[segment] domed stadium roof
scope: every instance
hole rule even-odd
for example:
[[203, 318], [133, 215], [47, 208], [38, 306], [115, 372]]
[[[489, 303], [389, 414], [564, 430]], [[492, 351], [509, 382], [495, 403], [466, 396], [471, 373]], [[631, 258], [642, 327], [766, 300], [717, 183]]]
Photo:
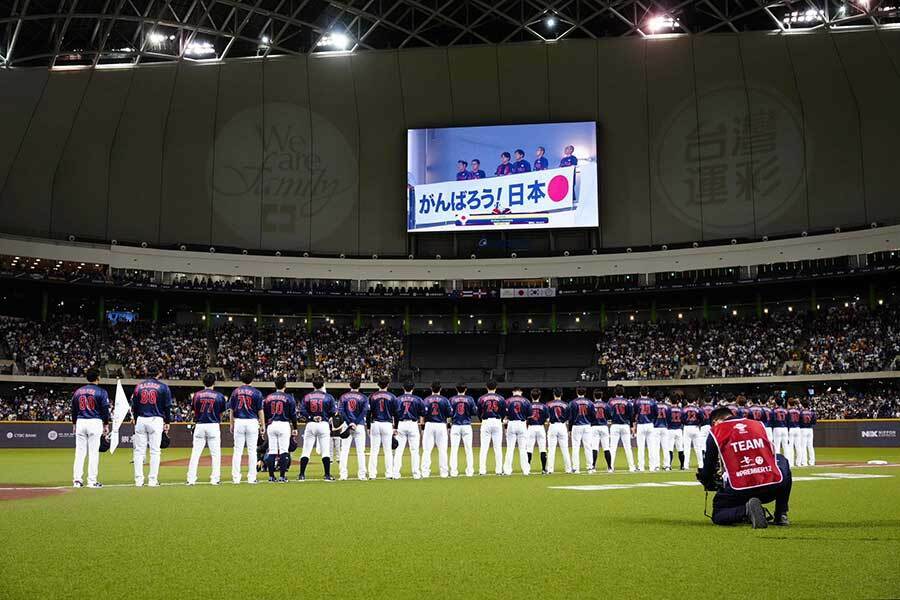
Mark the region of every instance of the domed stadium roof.
[[370, 50], [556, 40], [563, 39], [754, 31], [786, 31], [854, 27], [879, 27], [898, 22], [898, 0], [812, 0], [763, 2], [759, 0], [564, 0], [541, 2], [529, 0], [108, 0], [6, 0], [0, 3], [0, 67], [48, 66], [57, 68], [206, 60], [326, 52], [353, 52]]

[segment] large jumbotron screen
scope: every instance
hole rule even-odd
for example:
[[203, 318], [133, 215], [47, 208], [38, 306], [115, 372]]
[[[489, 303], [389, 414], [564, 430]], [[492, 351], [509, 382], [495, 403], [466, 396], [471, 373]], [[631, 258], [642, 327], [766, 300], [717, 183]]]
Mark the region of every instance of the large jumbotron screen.
[[419, 129], [408, 130], [408, 179], [407, 192], [409, 232], [430, 232], [590, 227], [598, 227], [598, 181], [596, 127], [594, 122], [559, 123]]

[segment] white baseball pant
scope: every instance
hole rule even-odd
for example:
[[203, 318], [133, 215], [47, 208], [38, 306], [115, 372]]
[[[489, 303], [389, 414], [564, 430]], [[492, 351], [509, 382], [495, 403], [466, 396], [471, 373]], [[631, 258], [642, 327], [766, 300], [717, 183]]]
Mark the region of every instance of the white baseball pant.
[[481, 422], [480, 434], [479, 474], [483, 475], [487, 475], [487, 458], [489, 447], [493, 444], [495, 463], [495, 473], [498, 475], [502, 474], [503, 464], [502, 435], [502, 424], [499, 418], [488, 418]]
[[661, 466], [660, 455], [664, 437], [666, 434], [666, 427], [654, 427], [650, 435], [649, 444], [649, 467], [651, 471], [658, 471]]
[[219, 483], [221, 475], [221, 426], [217, 423], [201, 423], [194, 426], [193, 445], [187, 473], [187, 483], [194, 484], [197, 480], [197, 473], [201, 455], [205, 446], [209, 447], [211, 459], [211, 471], [210, 482], [214, 484]]
[[577, 474], [580, 469], [580, 451], [582, 447], [584, 452], [588, 469], [592, 468], [593, 461], [592, 452], [592, 434], [590, 425], [573, 425], [572, 430], [572, 471]]
[[366, 431], [364, 424], [357, 424], [355, 428], [351, 428], [350, 435], [345, 438], [340, 438], [340, 454], [339, 477], [342, 481], [348, 479], [348, 462], [351, 444], [355, 445], [357, 462], [357, 476], [359, 480], [366, 480], [367, 478], [365, 453]]
[[406, 420], [399, 422], [397, 432], [398, 446], [395, 452], [393, 460], [393, 476], [398, 480], [401, 476], [404, 449], [408, 443], [410, 451], [412, 475], [414, 479], [420, 479], [420, 430], [417, 422]]
[[248, 454], [248, 466], [247, 481], [254, 484], [257, 480], [256, 464], [259, 430], [259, 421], [255, 419], [235, 419], [233, 426], [233, 436], [234, 440], [232, 462], [232, 481], [236, 484], [240, 483], [242, 477], [241, 470], [241, 465], [245, 446]]
[[536, 445], [539, 452], [547, 452], [547, 433], [543, 425], [529, 425], [527, 428], [527, 440], [526, 447], [528, 453], [533, 453]]
[[802, 441], [802, 429], [798, 427], [794, 427], [789, 429], [790, 444], [793, 449], [793, 461], [790, 466], [805, 466], [805, 448]]
[[77, 481], [82, 482], [85, 458], [88, 458], [88, 474], [87, 485], [91, 486], [97, 483], [99, 463], [99, 447], [103, 430], [103, 422], [99, 419], [80, 419], [76, 422], [75, 431], [75, 457], [73, 465], [73, 482]]
[[390, 479], [394, 476], [393, 453], [392, 449], [393, 425], [391, 422], [376, 421], [371, 424], [370, 441], [370, 455], [368, 472], [369, 478], [374, 479], [377, 477], [377, 467], [379, 450], [383, 451], [385, 467], [385, 477]]
[[268, 447], [267, 454], [276, 456], [285, 453], [289, 453], [289, 448], [291, 433], [290, 424], [282, 421], [274, 421], [268, 425], [267, 430]]
[[423, 451], [421, 465], [421, 476], [424, 478], [430, 477], [432, 452], [433, 449], [436, 445], [438, 452], [439, 471], [440, 477], [446, 478], [449, 474], [448, 461], [448, 431], [445, 423], [441, 423], [427, 422], [423, 432]]
[[608, 425], [602, 425], [598, 426], [592, 426], [591, 430], [592, 432], [593, 449], [599, 452], [604, 451], [608, 451], [610, 442], [609, 438], [610, 434]]
[[549, 424], [547, 437], [548, 439], [548, 473], [554, 473], [555, 459], [557, 446], [559, 446], [563, 456], [564, 466], [564, 472], [569, 474], [572, 470], [571, 458], [568, 441], [568, 431], [565, 423], [558, 422]]
[[683, 430], [683, 441], [685, 456], [685, 469], [690, 469], [690, 462], [691, 450], [692, 447], [697, 458], [698, 468], [703, 468], [703, 454], [705, 450], [705, 439], [702, 435], [698, 426], [692, 425], [686, 425]]
[[629, 425], [619, 424], [614, 424], [610, 426], [610, 447], [612, 470], [615, 470], [615, 460], [618, 447], [620, 440], [624, 450], [629, 470], [634, 470], [634, 460], [631, 445], [631, 430]]
[[302, 458], [309, 458], [313, 450], [317, 445], [323, 458], [331, 458], [331, 425], [326, 421], [306, 423], [303, 434], [303, 441]]
[[774, 436], [773, 429], [770, 427], [765, 427], [766, 434], [768, 439], [770, 443], [774, 445]]
[[672, 458], [672, 453], [675, 451], [683, 451], [683, 433], [682, 429], [667, 429], [664, 434], [663, 439], [663, 464], [664, 468], [671, 468]]
[[802, 443], [805, 453], [805, 465], [810, 466], [815, 466], [816, 462], [814, 444], [814, 428], [805, 428], [801, 430], [803, 432], [802, 439]]
[[774, 437], [773, 440], [774, 450], [776, 454], [783, 454], [786, 458], [791, 466], [793, 465], [793, 454], [791, 446], [791, 442], [788, 428], [784, 427], [774, 427], [773, 432]]
[[163, 417], [138, 417], [133, 436], [133, 449], [135, 485], [139, 487], [143, 485], [144, 481], [143, 467], [145, 455], [149, 446], [150, 461], [148, 480], [150, 486], [158, 485], [158, 477], [161, 455], [160, 447], [164, 425]]
[[466, 466], [465, 475], [471, 477], [474, 473], [473, 438], [473, 429], [471, 425], [452, 425], [450, 432], [450, 455], [449, 460], [450, 476], [455, 477], [459, 476], [458, 467], [458, 450], [461, 442], [464, 447], [466, 458]]
[[651, 423], [643, 423], [636, 425], [637, 465], [639, 471], [645, 471], [645, 449], [650, 452], [650, 456], [651, 470], [653, 465], [651, 441], [653, 435], [654, 425]]
[[507, 423], [506, 442], [506, 453], [503, 471], [506, 475], [512, 475], [514, 449], [518, 447], [519, 460], [522, 473], [526, 475], [530, 475], [530, 464], [527, 457], [527, 427], [524, 421], [516, 420], [512, 420]]

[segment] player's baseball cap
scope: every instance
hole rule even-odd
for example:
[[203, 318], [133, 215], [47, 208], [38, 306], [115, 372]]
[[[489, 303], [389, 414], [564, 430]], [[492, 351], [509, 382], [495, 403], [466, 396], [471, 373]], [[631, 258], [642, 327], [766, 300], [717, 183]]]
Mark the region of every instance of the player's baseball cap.
[[397, 439], [395, 436], [393, 439], [392, 437], [391, 448], [392, 450], [396, 450], [397, 449], [399, 444]]

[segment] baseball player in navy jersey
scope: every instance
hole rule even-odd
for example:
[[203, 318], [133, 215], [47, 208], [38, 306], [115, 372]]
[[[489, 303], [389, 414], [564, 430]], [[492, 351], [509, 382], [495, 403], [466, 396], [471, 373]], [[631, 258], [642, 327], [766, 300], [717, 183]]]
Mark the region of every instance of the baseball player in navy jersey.
[[563, 457], [565, 473], [572, 473], [572, 468], [568, 440], [569, 436], [568, 425], [568, 407], [562, 399], [562, 389], [557, 387], [553, 389], [553, 400], [547, 404], [549, 426], [547, 435], [548, 441], [548, 465], [547, 470], [548, 474], [553, 474], [555, 467], [555, 460], [557, 445], [561, 449]]
[[628, 466], [630, 472], [635, 472], [634, 460], [630, 442], [631, 438], [633, 415], [633, 407], [631, 402], [623, 397], [624, 389], [620, 384], [615, 387], [615, 395], [608, 401], [610, 428], [610, 458], [611, 466], [608, 472], [613, 473], [615, 469], [615, 457], [620, 440], [625, 453]]
[[793, 454], [790, 442], [788, 427], [788, 413], [786, 408], [775, 404], [772, 413], [773, 441], [774, 451], [776, 454], [782, 454], [786, 457]]
[[379, 389], [375, 393], [371, 394], [369, 399], [371, 424], [370, 437], [370, 456], [368, 472], [369, 479], [377, 479], [378, 452], [383, 450], [385, 467], [385, 479], [395, 479], [397, 475], [393, 462], [392, 442], [395, 432], [398, 409], [398, 402], [396, 397], [386, 390], [390, 382], [388, 377], [382, 376], [377, 382]]
[[518, 448], [520, 467], [524, 475], [530, 475], [530, 463], [528, 459], [527, 436], [527, 427], [526, 422], [531, 410], [530, 402], [523, 395], [522, 386], [513, 386], [512, 396], [506, 399], [506, 422], [507, 426], [506, 437], [506, 451], [503, 472], [506, 476], [512, 475], [514, 450]]
[[540, 454], [541, 468], [542, 474], [547, 474], [547, 435], [545, 427], [549, 417], [549, 413], [546, 405], [541, 402], [542, 391], [538, 388], [534, 388], [530, 391], [531, 401], [530, 409], [526, 423], [527, 427], [527, 440], [526, 445], [528, 462], [530, 467], [535, 446], [537, 446]]
[[771, 407], [774, 405], [774, 400], [770, 398], [768, 405], [761, 405], [760, 407], [763, 412], [762, 421], [764, 425], [769, 442], [773, 442], [774, 436], [772, 427], [773, 421], [773, 411]]
[[450, 435], [450, 456], [449, 460], [450, 476], [455, 477], [459, 476], [458, 467], [458, 450], [461, 442], [464, 447], [466, 456], [466, 476], [470, 477], [474, 475], [473, 438], [472, 419], [477, 413], [477, 408], [474, 399], [467, 392], [467, 385], [459, 382], [456, 386], [456, 394], [449, 399], [452, 413]]
[[228, 405], [224, 395], [214, 389], [216, 379], [214, 374], [208, 373], [203, 376], [204, 389], [194, 393], [191, 399], [194, 420], [193, 445], [187, 473], [187, 485], [194, 485], [197, 480], [197, 472], [200, 458], [205, 446], [209, 447], [211, 462], [210, 484], [219, 485], [221, 474], [221, 415], [227, 410]]
[[296, 402], [293, 395], [286, 393], [286, 378], [279, 374], [274, 381], [276, 391], [265, 397], [263, 404], [264, 417], [267, 424], [266, 436], [268, 443], [268, 449], [266, 459], [270, 482], [275, 482], [275, 464], [277, 458], [280, 474], [279, 482], [287, 483], [286, 473], [290, 465], [290, 439], [297, 436], [297, 411]]
[[707, 436], [710, 434], [711, 426], [711, 414], [715, 408], [711, 401], [708, 399], [699, 407], [703, 415], [703, 420], [700, 427], [701, 435], [703, 436], [704, 452], [705, 454], [705, 448]]
[[303, 447], [300, 466], [299, 480], [304, 481], [309, 458], [315, 446], [319, 447], [322, 457], [322, 462], [325, 474], [324, 481], [334, 481], [330, 471], [331, 461], [331, 419], [335, 413], [335, 402], [332, 395], [324, 391], [325, 380], [317, 375], [312, 382], [314, 390], [303, 397], [300, 407], [300, 414], [306, 421], [303, 434]]
[[153, 366], [148, 372], [149, 378], [141, 382], [135, 388], [130, 400], [132, 414], [136, 420], [133, 439], [135, 485], [140, 488], [144, 483], [143, 467], [145, 454], [149, 446], [150, 462], [148, 478], [148, 487], [158, 487], [158, 477], [161, 455], [161, 442], [163, 433], [168, 431], [171, 418], [171, 409], [172, 399], [169, 387], [159, 379], [162, 375], [162, 369]]
[[648, 396], [648, 387], [641, 387], [639, 398], [633, 401], [635, 422], [635, 436], [637, 447], [637, 457], [638, 471], [645, 472], [645, 450], [649, 449], [651, 438], [653, 434], [654, 424], [654, 420], [656, 413], [656, 402]]
[[601, 449], [602, 449], [608, 470], [612, 466], [610, 458], [609, 443], [609, 424], [608, 419], [609, 411], [607, 403], [603, 400], [601, 388], [595, 388], [593, 393], [594, 399], [595, 418], [591, 428], [593, 439], [593, 468], [596, 469], [597, 460]]
[[686, 470], [690, 468], [691, 449], [692, 447], [697, 458], [698, 468], [703, 469], [703, 454], [705, 451], [705, 439], [700, 432], [700, 427], [703, 421], [703, 414], [695, 401], [690, 401], [682, 410], [682, 420], [684, 425], [683, 432], [683, 443], [685, 458], [683, 469]]
[[365, 451], [367, 414], [369, 410], [368, 399], [360, 390], [361, 381], [359, 377], [353, 377], [349, 383], [350, 390], [339, 397], [339, 411], [344, 423], [350, 430], [350, 435], [340, 439], [340, 453], [339, 480], [348, 480], [348, 462], [351, 444], [355, 445], [357, 462], [357, 478], [363, 481], [367, 479]]
[[487, 392], [477, 400], [478, 414], [481, 421], [479, 467], [479, 472], [482, 476], [487, 474], [487, 457], [489, 448], [493, 444], [495, 463], [495, 473], [500, 476], [503, 471], [502, 428], [502, 420], [505, 416], [505, 398], [496, 393], [497, 383], [491, 379], [486, 386]]
[[791, 398], [788, 402], [788, 417], [787, 422], [788, 426], [788, 430], [792, 452], [786, 455], [790, 465], [792, 467], [801, 465], [804, 461], [803, 455], [802, 432], [800, 427], [801, 417], [800, 402], [795, 398]]
[[668, 426], [669, 413], [671, 406], [668, 402], [665, 396], [658, 396], [656, 414], [653, 421], [654, 428], [651, 434], [650, 445], [650, 455], [649, 466], [651, 472], [658, 472], [661, 468], [661, 462], [660, 455], [664, 442]]
[[248, 465], [247, 482], [254, 485], [257, 481], [257, 472], [253, 467], [259, 436], [265, 432], [265, 424], [262, 406], [263, 397], [261, 392], [256, 388], [250, 385], [253, 381], [253, 372], [246, 370], [241, 373], [242, 385], [233, 390], [229, 400], [230, 428], [233, 435], [232, 480], [234, 484], [239, 484], [242, 478], [241, 465], [245, 447], [248, 458]]
[[592, 450], [593, 446], [591, 426], [595, 418], [595, 414], [593, 402], [585, 397], [586, 391], [585, 387], [577, 387], [576, 392], [576, 398], [569, 402], [569, 423], [572, 440], [572, 471], [577, 474], [580, 470], [580, 451], [583, 446], [586, 465], [589, 473], [594, 473]]
[[451, 409], [448, 399], [441, 394], [442, 387], [439, 381], [434, 381], [431, 387], [431, 394], [423, 399], [425, 406], [425, 422], [423, 434], [423, 449], [421, 465], [421, 477], [426, 478], [430, 477], [431, 467], [432, 450], [436, 447], [438, 452], [439, 473], [442, 478], [449, 477], [448, 456], [448, 431], [451, 415]]
[[814, 436], [813, 432], [817, 419], [816, 411], [812, 408], [812, 402], [810, 398], [804, 404], [801, 414], [800, 426], [801, 434], [801, 442], [803, 462], [798, 466], [815, 466]]
[[398, 480], [401, 476], [404, 449], [408, 444], [410, 451], [412, 475], [414, 479], [419, 479], [421, 475], [420, 462], [420, 428], [424, 426], [424, 417], [426, 410], [423, 400], [418, 396], [414, 394], [414, 382], [408, 381], [403, 384], [404, 393], [397, 397], [397, 433], [398, 445], [395, 451], [393, 461], [393, 478]]
[[71, 403], [73, 430], [75, 437], [75, 457], [73, 465], [73, 487], [83, 487], [84, 460], [88, 458], [88, 472], [87, 487], [92, 488], [102, 487], [98, 480], [100, 437], [109, 433], [109, 401], [107, 392], [99, 386], [99, 371], [95, 368], [89, 368], [85, 374], [88, 384], [80, 387], [73, 393]]
[[681, 470], [686, 470], [684, 457], [682, 408], [680, 398], [676, 396], [672, 402], [669, 411], [668, 426], [665, 434], [663, 452], [664, 470], [670, 471], [673, 458], [673, 454], [676, 450], [678, 453]]

